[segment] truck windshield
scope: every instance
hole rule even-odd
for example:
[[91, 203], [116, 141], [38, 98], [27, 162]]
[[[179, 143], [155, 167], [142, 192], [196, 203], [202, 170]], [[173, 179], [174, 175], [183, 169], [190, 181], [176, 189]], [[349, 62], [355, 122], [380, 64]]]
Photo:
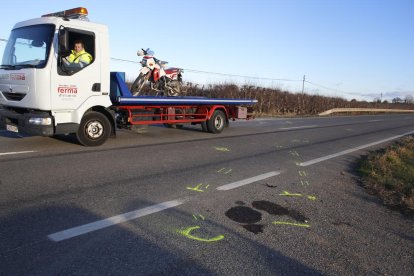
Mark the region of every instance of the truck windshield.
[[4, 52], [2, 61], [1, 68], [7, 69], [24, 68], [28, 67], [35, 68], [44, 68], [47, 62], [55, 29], [55, 26], [51, 24], [45, 24], [41, 25], [35, 25], [13, 29], [11, 33]]

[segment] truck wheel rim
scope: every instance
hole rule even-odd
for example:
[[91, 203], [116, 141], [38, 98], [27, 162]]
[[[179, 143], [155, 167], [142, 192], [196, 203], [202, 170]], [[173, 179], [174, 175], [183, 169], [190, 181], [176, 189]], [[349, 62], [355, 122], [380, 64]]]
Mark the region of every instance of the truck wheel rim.
[[87, 125], [86, 132], [89, 138], [96, 139], [102, 136], [104, 129], [103, 125], [98, 121], [92, 121]]
[[223, 120], [221, 116], [217, 116], [215, 119], [215, 121], [214, 121], [216, 129], [220, 129], [221, 128], [223, 124]]

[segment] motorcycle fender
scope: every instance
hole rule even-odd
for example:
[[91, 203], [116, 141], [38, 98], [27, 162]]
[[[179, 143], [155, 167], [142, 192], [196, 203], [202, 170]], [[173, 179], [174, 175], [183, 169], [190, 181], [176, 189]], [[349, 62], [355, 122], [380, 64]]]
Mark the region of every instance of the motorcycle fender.
[[157, 82], [159, 80], [160, 76], [160, 70], [156, 68], [153, 70], [153, 78], [154, 82]]

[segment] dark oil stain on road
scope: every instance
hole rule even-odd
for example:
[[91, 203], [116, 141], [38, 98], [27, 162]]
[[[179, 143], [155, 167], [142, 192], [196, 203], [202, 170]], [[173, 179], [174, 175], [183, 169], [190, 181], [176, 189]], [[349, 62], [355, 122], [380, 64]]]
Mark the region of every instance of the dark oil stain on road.
[[241, 223], [245, 223], [250, 224], [255, 223], [260, 221], [262, 217], [261, 213], [249, 207], [243, 206], [236, 206], [238, 207], [233, 207], [226, 211], [225, 215], [229, 218], [236, 222]]
[[262, 200], [260, 201], [254, 201], [252, 204], [253, 207], [259, 210], [265, 211], [266, 212], [272, 215], [285, 216], [285, 215], [289, 216], [297, 221], [305, 222], [309, 219], [307, 218], [299, 212], [295, 210], [289, 209], [282, 206], [268, 201]]
[[253, 208], [246, 206], [242, 206], [246, 204], [241, 201], [234, 202], [240, 206], [233, 207], [226, 211], [225, 215], [232, 220], [239, 223], [243, 224], [242, 227], [248, 231], [255, 234], [262, 233], [265, 225], [256, 223], [262, 220], [262, 213], [256, 210], [265, 211], [271, 215], [280, 216], [288, 216], [299, 222], [306, 222], [308, 219], [303, 215], [299, 212], [295, 210], [286, 208], [282, 206], [269, 201], [261, 200], [252, 202]]

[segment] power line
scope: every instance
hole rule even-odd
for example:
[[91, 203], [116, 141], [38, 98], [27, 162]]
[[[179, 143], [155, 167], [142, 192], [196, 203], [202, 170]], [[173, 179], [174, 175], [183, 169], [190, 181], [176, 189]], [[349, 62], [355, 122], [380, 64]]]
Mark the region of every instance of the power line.
[[114, 58], [110, 58], [110, 59], [115, 61], [126, 62], [130, 63], [139, 64], [139, 62], [137, 61], [126, 60], [122, 59]]
[[355, 94], [359, 95], [361, 93], [354, 93], [342, 91], [338, 89], [332, 88], [319, 84], [305, 80], [304, 82], [308, 83], [315, 86], [328, 90], [334, 91], [346, 94]]
[[221, 73], [205, 71], [190, 69], [183, 69], [190, 72], [199, 73], [209, 74], [223, 76], [237, 77], [244, 78], [256, 79], [261, 80], [280, 81], [287, 81], [298, 82], [302, 80], [298, 80], [279, 78], [274, 78], [256, 77], [243, 75], [229, 74], [225, 73]]
[[[207, 74], [223, 76], [235, 77], [246, 78], [263, 80], [278, 81], [295, 81], [293, 82], [302, 81], [300, 80], [296, 80], [280, 78], [272, 78], [258, 77], [242, 75], [232, 74], [223, 73], [207, 71], [198, 70], [186, 68], [180, 68], [183, 69], [185, 71], [196, 73], [200, 73]], [[137, 61], [125, 60], [126, 59], [111, 58], [111, 60], [131, 63], [138, 64], [141, 63]]]

